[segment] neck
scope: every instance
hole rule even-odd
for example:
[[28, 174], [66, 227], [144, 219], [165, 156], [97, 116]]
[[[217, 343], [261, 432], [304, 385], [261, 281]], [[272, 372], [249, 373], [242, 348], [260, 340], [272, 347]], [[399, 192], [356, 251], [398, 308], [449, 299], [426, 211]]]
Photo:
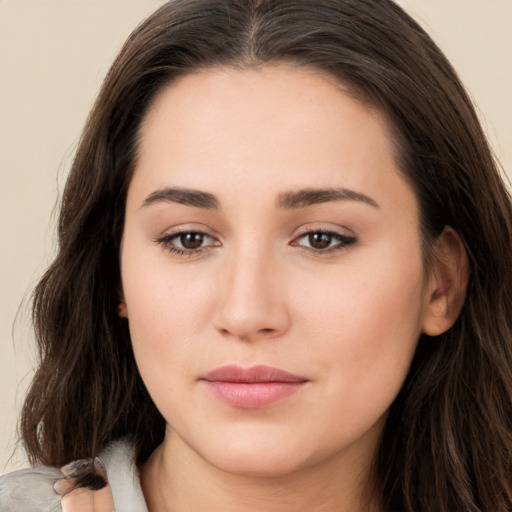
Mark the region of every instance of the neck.
[[295, 512], [302, 509], [311, 512], [377, 512], [381, 509], [373, 498], [368, 498], [370, 464], [363, 465], [348, 454], [345, 458], [340, 454], [285, 475], [259, 476], [234, 474], [223, 471], [203, 459], [171, 431], [141, 469], [141, 485], [150, 512], [254, 512], [264, 510], [276, 512]]

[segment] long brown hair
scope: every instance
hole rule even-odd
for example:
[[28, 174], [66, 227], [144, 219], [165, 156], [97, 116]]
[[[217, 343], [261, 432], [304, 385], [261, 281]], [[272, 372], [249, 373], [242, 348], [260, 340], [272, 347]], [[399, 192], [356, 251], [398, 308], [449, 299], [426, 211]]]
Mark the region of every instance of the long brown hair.
[[57, 466], [72, 459], [95, 456], [109, 441], [129, 435], [135, 442], [140, 463], [163, 440], [165, 421], [149, 398], [136, 367], [126, 322], [118, 314], [120, 280], [118, 254], [123, 225], [126, 193], [137, 156], [139, 126], [144, 115], [158, 91], [181, 75], [217, 65], [244, 67], [283, 62], [316, 68], [341, 81], [356, 97], [385, 113], [393, 130], [401, 169], [418, 196], [425, 256], [445, 225], [451, 225], [462, 239], [470, 261], [471, 277], [465, 305], [454, 327], [436, 339], [422, 336], [406, 382], [391, 408], [375, 463], [375, 473], [386, 511], [399, 512], [502, 512], [512, 510], [512, 204], [472, 105], [450, 64], [427, 34], [391, 0], [175, 0], [164, 5], [133, 32], [111, 68], [85, 127], [63, 195], [58, 230], [58, 255], [34, 292], [33, 317], [40, 354], [40, 365], [25, 402], [20, 422], [23, 441], [32, 461]]

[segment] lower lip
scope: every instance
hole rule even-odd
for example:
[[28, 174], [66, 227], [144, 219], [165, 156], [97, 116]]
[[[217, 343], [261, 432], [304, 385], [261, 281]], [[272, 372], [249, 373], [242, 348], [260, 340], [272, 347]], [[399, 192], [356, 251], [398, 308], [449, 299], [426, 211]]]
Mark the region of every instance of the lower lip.
[[209, 390], [220, 400], [234, 407], [249, 409], [256, 409], [265, 407], [293, 395], [301, 390], [307, 382], [267, 382], [247, 383], [216, 381], [204, 381]]

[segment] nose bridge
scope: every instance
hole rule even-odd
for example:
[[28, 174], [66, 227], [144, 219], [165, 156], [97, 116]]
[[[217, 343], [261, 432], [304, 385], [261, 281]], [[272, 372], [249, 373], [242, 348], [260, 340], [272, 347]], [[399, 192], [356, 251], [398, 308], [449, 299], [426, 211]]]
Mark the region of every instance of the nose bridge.
[[222, 273], [216, 322], [216, 326], [221, 332], [245, 339], [263, 335], [276, 335], [286, 329], [288, 321], [286, 307], [278, 273], [277, 256], [271, 247], [250, 240], [246, 240], [234, 246], [226, 258]]

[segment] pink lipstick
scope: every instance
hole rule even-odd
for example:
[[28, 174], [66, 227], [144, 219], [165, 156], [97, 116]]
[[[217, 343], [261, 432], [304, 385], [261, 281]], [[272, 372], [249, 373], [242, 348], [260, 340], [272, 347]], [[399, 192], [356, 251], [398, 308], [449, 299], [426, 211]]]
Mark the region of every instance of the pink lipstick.
[[249, 409], [255, 409], [262, 408], [297, 393], [308, 382], [306, 378], [292, 374], [283, 370], [266, 366], [257, 366], [246, 368], [232, 365], [216, 368], [199, 379], [204, 382], [209, 390], [220, 400], [234, 407]]

